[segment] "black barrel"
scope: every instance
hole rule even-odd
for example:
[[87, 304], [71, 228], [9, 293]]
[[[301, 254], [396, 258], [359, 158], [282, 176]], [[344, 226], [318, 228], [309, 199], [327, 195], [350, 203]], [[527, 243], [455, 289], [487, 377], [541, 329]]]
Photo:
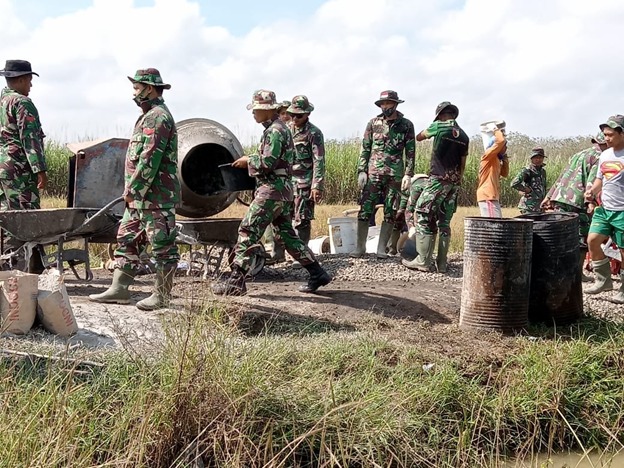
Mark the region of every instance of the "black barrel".
[[533, 323], [545, 322], [549, 324], [564, 325], [574, 322], [582, 316], [583, 312], [582, 281], [582, 273], [580, 265], [579, 228], [578, 214], [573, 213], [545, 213], [532, 215], [521, 215], [519, 219], [528, 219], [533, 221], [533, 248], [529, 308], [529, 320]]
[[460, 327], [466, 329], [484, 329], [500, 331], [506, 333], [518, 331], [528, 326], [528, 316], [533, 224], [532, 220], [477, 217], [467, 217], [464, 221], [465, 232], [463, 281], [460, 316]]

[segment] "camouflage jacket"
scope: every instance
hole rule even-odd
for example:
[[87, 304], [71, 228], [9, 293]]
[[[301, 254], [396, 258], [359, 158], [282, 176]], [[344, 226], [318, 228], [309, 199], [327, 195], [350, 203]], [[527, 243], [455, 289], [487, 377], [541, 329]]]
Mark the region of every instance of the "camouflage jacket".
[[467, 157], [469, 146], [469, 138], [466, 134], [459, 126], [455, 120], [448, 120], [446, 121], [434, 121], [427, 129], [422, 132], [425, 138], [434, 138], [430, 168], [430, 177], [444, 181], [448, 181], [455, 184], [460, 184], [462, 176], [461, 171], [462, 159]]
[[546, 193], [546, 172], [543, 166], [541, 168], [531, 164], [522, 169], [511, 182], [511, 187], [516, 190], [523, 191], [527, 188], [531, 189], [530, 193], [522, 195], [517, 207], [523, 212], [532, 212], [537, 213], [541, 211], [540, 205], [544, 198]]
[[[380, 114], [368, 122], [362, 141], [362, 147], [358, 165], [358, 172], [365, 172], [369, 174], [390, 175], [400, 179], [404, 175], [413, 176], [415, 160], [415, 133], [413, 123], [404, 117], [402, 113], [398, 112], [398, 118], [393, 121], [389, 121]], [[405, 167], [404, 169], [403, 155], [405, 151]]]
[[152, 107], [137, 120], [126, 156], [125, 171], [125, 187], [124, 196], [130, 196], [133, 200], [129, 207], [139, 209], [163, 209], [172, 208], [180, 201], [180, 185], [177, 175], [177, 165], [178, 147], [177, 132], [174, 120], [163, 99], [159, 97], [151, 101]]
[[325, 167], [325, 157], [324, 138], [322, 132], [314, 125], [308, 121], [302, 128], [298, 128], [291, 121], [288, 126], [292, 134], [295, 149], [294, 162], [292, 168], [293, 183], [296, 183], [298, 187], [310, 187], [317, 190], [323, 191], [324, 187]]
[[4, 88], [0, 95], [0, 179], [15, 179], [26, 174], [34, 174], [47, 171], [44, 151], [44, 145], [43, 141], [45, 136], [42, 130], [37, 109], [31, 99], [9, 88]]
[[584, 193], [587, 187], [591, 186], [595, 179], [598, 168], [598, 163], [601, 152], [598, 146], [596, 145], [575, 154], [571, 157], [567, 166], [556, 181], [552, 186], [546, 197], [554, 202], [566, 204], [579, 209], [585, 209]]
[[248, 169], [249, 175], [257, 179], [257, 187], [255, 193], [255, 199], [259, 201], [265, 199], [288, 201], [293, 201], [293, 192], [291, 180], [291, 168], [294, 161], [294, 147], [291, 133], [286, 125], [280, 119], [276, 118], [266, 126], [260, 142], [258, 154], [249, 155], [249, 164]]

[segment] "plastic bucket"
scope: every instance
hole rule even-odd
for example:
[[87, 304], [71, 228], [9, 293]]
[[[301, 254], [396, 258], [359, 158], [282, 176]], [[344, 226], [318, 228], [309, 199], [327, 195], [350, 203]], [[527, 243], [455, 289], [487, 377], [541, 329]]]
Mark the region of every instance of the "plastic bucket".
[[330, 254], [345, 254], [354, 251], [356, 246], [356, 232], [357, 218], [345, 216], [345, 217], [328, 218], [330, 249]]
[[308, 246], [312, 251], [316, 255], [330, 253], [330, 236], [322, 236], [309, 240]]
[[229, 164], [223, 164], [218, 166], [219, 169], [223, 178], [226, 191], [232, 192], [250, 190], [255, 190], [256, 184], [255, 179], [249, 176], [247, 168], [237, 168]]
[[376, 253], [379, 241], [380, 227], [378, 226], [369, 226], [366, 244], [366, 253]]

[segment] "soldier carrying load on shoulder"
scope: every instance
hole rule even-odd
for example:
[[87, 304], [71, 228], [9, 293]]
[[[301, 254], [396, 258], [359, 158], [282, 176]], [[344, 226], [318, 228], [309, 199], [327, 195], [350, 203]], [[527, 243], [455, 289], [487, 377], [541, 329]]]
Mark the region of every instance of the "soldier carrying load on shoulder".
[[389, 90], [381, 92], [380, 97], [375, 103], [383, 111], [368, 122], [362, 141], [362, 147], [358, 165], [358, 186], [362, 193], [358, 215], [356, 249], [348, 255], [357, 258], [365, 254], [367, 237], [370, 219], [373, 214], [375, 205], [381, 196], [384, 200], [384, 220], [381, 227], [376, 258], [387, 258], [386, 248], [396, 221], [396, 213], [400, 200], [400, 192], [408, 189], [414, 168], [415, 148], [415, 138], [414, 127], [411, 121], [404, 117], [402, 113], [397, 111], [397, 106], [405, 101], [399, 99], [397, 92]]
[[522, 169], [511, 182], [511, 187], [520, 192], [522, 196], [518, 205], [521, 214], [534, 214], [542, 212], [541, 204], [546, 194], [546, 172], [544, 168], [544, 162], [545, 154], [543, 148], [534, 148], [531, 153], [530, 160], [530, 164]]

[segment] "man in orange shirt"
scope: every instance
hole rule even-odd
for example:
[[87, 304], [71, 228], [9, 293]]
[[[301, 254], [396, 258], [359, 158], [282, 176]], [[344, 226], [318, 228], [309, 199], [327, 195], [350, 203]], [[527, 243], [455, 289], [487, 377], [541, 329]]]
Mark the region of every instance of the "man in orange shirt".
[[509, 164], [506, 152], [505, 122], [493, 122], [488, 124], [487, 131], [493, 133], [494, 137], [494, 141], [485, 151], [481, 158], [479, 170], [479, 180], [477, 190], [477, 199], [480, 210], [481, 217], [503, 218], [500, 203], [500, 177], [507, 177], [509, 173]]

